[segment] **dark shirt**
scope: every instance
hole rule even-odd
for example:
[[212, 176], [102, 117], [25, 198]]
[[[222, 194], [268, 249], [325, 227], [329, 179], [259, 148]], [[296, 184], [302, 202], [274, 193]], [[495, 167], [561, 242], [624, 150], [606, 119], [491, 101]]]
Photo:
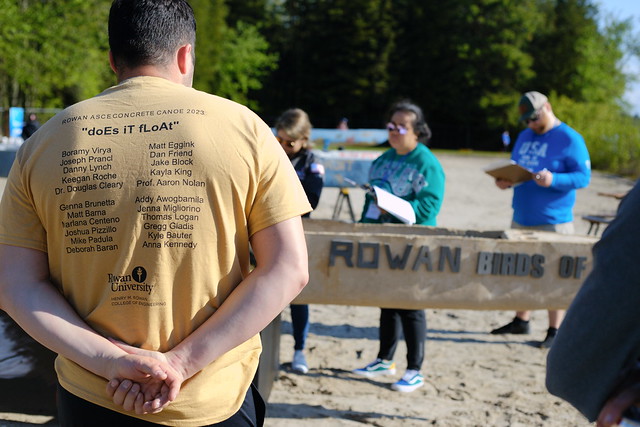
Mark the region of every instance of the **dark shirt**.
[[23, 140], [27, 139], [37, 131], [40, 126], [40, 124], [37, 120], [35, 121], [28, 121], [24, 127], [23, 126], [22, 135]]
[[[318, 205], [323, 186], [324, 176], [324, 167], [316, 162], [314, 154], [310, 151], [306, 150], [301, 150], [295, 157], [290, 160], [300, 180], [312, 209], [315, 209]], [[310, 213], [306, 213], [303, 217], [309, 217]]]
[[593, 269], [581, 287], [570, 307], [548, 354], [546, 384], [551, 393], [568, 401], [591, 421], [595, 421], [605, 402], [620, 380], [625, 379], [628, 372], [634, 369], [640, 356], [640, 331], [638, 317], [640, 302], [640, 264], [638, 260], [638, 243], [640, 239], [640, 222], [638, 216], [640, 209], [640, 185], [636, 184], [634, 188], [621, 202], [615, 219], [606, 229], [593, 249]]

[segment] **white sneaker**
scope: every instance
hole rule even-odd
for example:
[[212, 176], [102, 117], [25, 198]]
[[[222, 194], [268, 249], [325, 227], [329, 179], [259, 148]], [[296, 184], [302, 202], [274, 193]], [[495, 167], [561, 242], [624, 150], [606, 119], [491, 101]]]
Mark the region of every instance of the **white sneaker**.
[[306, 359], [302, 350], [295, 350], [292, 365], [292, 369], [296, 372], [303, 374], [307, 374], [309, 369], [307, 364]]
[[374, 378], [378, 376], [387, 375], [396, 375], [396, 365], [394, 361], [388, 360], [377, 359], [363, 368], [354, 370], [353, 373], [359, 375], [364, 376], [368, 378]]
[[411, 392], [424, 385], [424, 380], [422, 376], [419, 371], [413, 370], [407, 370], [405, 374], [402, 379], [395, 383], [391, 386], [394, 390], [402, 392]]

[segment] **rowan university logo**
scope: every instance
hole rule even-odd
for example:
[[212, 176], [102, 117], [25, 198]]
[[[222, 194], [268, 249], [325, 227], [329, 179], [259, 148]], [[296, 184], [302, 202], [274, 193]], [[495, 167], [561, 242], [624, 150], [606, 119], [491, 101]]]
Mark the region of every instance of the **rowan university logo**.
[[133, 269], [132, 274], [133, 280], [139, 283], [143, 283], [147, 277], [147, 273], [145, 268], [140, 266], [138, 266]]
[[108, 273], [108, 282], [112, 292], [116, 293], [121, 292], [142, 292], [150, 294], [154, 286], [146, 283], [146, 281], [148, 274], [146, 269], [142, 266], [137, 266], [132, 269], [130, 274], [119, 275]]

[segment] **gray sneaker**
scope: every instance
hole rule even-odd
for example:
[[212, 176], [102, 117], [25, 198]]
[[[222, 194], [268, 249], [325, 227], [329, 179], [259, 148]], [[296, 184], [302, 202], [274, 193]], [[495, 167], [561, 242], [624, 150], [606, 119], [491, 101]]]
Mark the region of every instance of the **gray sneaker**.
[[292, 370], [298, 373], [304, 374], [308, 373], [309, 369], [307, 364], [306, 359], [302, 350], [295, 350], [292, 365]]

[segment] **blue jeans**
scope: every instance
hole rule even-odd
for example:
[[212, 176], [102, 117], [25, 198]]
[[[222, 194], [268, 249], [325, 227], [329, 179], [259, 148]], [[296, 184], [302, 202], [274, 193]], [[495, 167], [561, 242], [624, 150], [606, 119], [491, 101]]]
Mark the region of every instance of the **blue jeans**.
[[309, 329], [309, 305], [300, 305], [290, 304], [292, 323], [294, 343], [294, 350], [302, 350], [305, 348], [305, 344]]

